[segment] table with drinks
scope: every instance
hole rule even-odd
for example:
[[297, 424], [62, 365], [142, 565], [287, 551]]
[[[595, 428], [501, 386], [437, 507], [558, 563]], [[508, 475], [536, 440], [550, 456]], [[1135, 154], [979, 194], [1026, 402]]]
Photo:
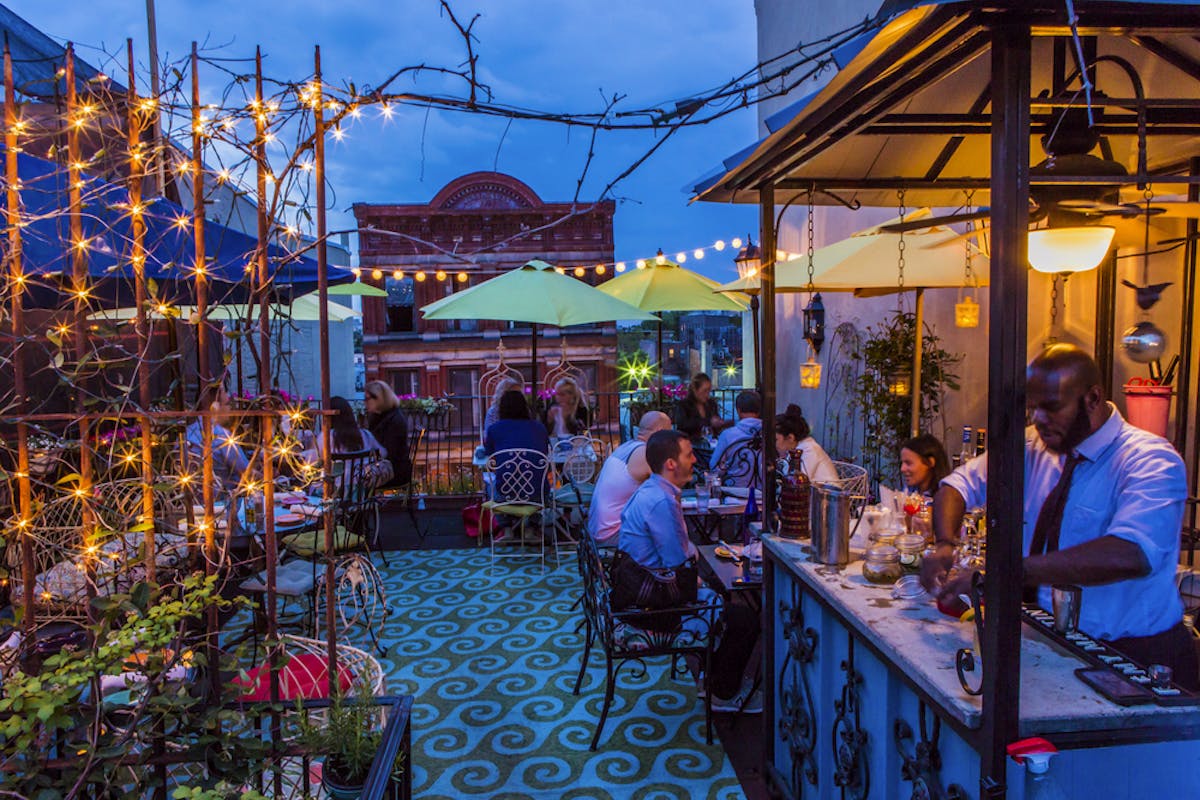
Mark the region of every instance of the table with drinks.
[[[842, 790], [870, 786], [870, 797], [915, 797], [921, 781], [930, 789], [920, 796], [979, 798], [982, 657], [973, 608], [937, 606], [917, 580], [925, 541], [918, 506], [913, 513], [871, 506], [847, 517], [844, 529], [836, 510], [813, 508], [811, 538], [793, 539], [771, 534], [763, 535], [764, 606], [770, 616], [766, 645], [769, 778], [785, 797], [862, 796]], [[1052, 613], [1027, 605], [1022, 628], [1020, 738], [1043, 737], [1059, 748], [1048, 774], [1068, 797], [1200, 797], [1200, 704], [1174, 688], [1169, 676], [1141, 669], [1071, 628], [1079, 603], [1066, 592]], [[982, 560], [983, 524], [972, 516], [958, 558], [963, 565]], [[1009, 797], [1025, 797], [1026, 768], [1011, 761], [1008, 778]]]
[[682, 500], [683, 515], [688, 528], [689, 535], [697, 545], [714, 544], [720, 537], [723, 522], [729, 518], [745, 514], [750, 490], [733, 487], [721, 487], [715, 473], [705, 472], [697, 476], [694, 487], [684, 492]]

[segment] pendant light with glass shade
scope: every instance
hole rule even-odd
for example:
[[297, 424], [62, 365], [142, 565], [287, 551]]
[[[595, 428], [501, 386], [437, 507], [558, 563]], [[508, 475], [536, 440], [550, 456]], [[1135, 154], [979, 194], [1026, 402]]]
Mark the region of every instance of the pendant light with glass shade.
[[820, 346], [824, 339], [824, 307], [819, 293], [814, 293], [814, 214], [813, 195], [815, 190], [809, 193], [807, 220], [807, 267], [809, 303], [803, 312], [804, 336], [809, 345], [809, 357], [800, 367], [800, 384], [802, 389], [819, 389], [821, 378], [821, 364], [815, 359]]
[[[973, 294], [965, 294], [969, 289], [972, 293], [979, 287], [973, 271], [973, 246], [969, 238], [965, 243], [965, 256], [963, 289], [960, 293], [958, 302], [955, 306], [955, 326], [962, 328], [978, 328], [980, 307]], [[966, 213], [970, 214], [974, 191], [968, 191], [966, 196], [965, 209]], [[967, 223], [973, 228], [973, 223]]]

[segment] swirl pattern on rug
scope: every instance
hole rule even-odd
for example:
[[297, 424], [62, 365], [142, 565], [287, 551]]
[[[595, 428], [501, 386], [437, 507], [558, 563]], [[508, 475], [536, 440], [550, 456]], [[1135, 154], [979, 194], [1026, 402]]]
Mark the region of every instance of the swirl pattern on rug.
[[535, 560], [502, 560], [493, 567], [486, 550], [397, 551], [381, 569], [392, 611], [379, 636], [388, 651], [382, 659], [389, 694], [412, 694], [413, 790], [416, 797], [438, 800], [467, 797], [590, 800], [701, 798], [731, 800], [744, 796], [720, 744], [705, 745], [703, 705], [692, 682], [672, 679], [668, 658], [649, 660], [646, 671], [622, 670], [609, 716], [597, 753], [588, 750], [603, 700], [603, 653], [593, 652], [579, 697], [571, 694], [583, 649], [582, 635], [576, 631], [582, 611], [573, 608], [581, 587], [572, 553], [557, 568], [549, 562], [544, 573]]

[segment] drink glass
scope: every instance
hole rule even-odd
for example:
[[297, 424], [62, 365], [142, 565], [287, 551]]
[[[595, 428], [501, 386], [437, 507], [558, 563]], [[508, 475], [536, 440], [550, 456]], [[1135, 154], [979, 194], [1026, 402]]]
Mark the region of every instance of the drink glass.
[[1052, 609], [1054, 621], [1053, 626], [1056, 631], [1063, 634], [1075, 632], [1078, 628], [1081, 598], [1081, 587], [1071, 585], [1053, 585], [1052, 590]]
[[697, 510], [703, 512], [708, 511], [710, 502], [710, 488], [706, 478], [698, 482], [695, 487], [697, 504]]

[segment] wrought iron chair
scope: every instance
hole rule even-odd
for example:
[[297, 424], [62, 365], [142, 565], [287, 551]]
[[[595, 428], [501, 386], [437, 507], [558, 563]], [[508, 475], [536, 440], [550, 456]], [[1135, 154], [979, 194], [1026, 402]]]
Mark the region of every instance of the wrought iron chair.
[[[569, 440], [565, 449], [566, 453], [558, 470], [561, 484], [555, 491], [555, 506], [561, 513], [555, 517], [556, 533], [560, 534], [569, 544], [575, 544], [586, 526], [587, 516], [595, 486], [596, 477], [604, 460], [606, 448], [601, 441], [585, 436], [576, 436]], [[559, 536], [555, 538], [556, 563], [559, 561]]]
[[[630, 609], [615, 612], [611, 605], [610, 561], [606, 559], [592, 538], [584, 536], [578, 549], [579, 568], [583, 578], [584, 650], [573, 694], [578, 695], [587, 669], [592, 648], [598, 643], [605, 655], [605, 696], [590, 748], [596, 750], [612, 701], [621, 668], [633, 661], [644, 671], [646, 659], [658, 656], [671, 656], [673, 677], [686, 675], [686, 655], [700, 660], [705, 675], [711, 674], [711, 659], [721, 624], [720, 603], [691, 602], [674, 609]], [[706, 693], [703, 699], [706, 721], [706, 742], [712, 743], [712, 718], [711, 695]], [[664, 614], [670, 614], [678, 621], [664, 629], [660, 623]]]
[[[509, 448], [492, 454], [483, 468], [485, 475], [491, 475], [491, 497], [483, 503], [483, 513], [491, 515], [507, 515], [519, 519], [517, 539], [523, 551], [515, 554], [502, 554], [498, 557], [527, 555], [525, 548], [528, 522], [536, 517], [539, 521], [535, 535], [543, 571], [545, 567], [545, 538], [540, 523], [544, 512], [554, 510], [554, 495], [550, 488], [551, 460], [547, 453], [525, 448]], [[496, 536], [492, 536], [490, 546], [493, 565], [498, 556]]]
[[[348, 641], [352, 636], [364, 634], [381, 656], [385, 651], [378, 638], [377, 629], [392, 612], [382, 580], [372, 560], [364, 553], [350, 553], [341, 556], [334, 565], [334, 616], [336, 621], [338, 641]], [[314, 622], [314, 635], [320, 636], [325, 624], [326, 614], [324, 582], [318, 588], [317, 612]]]
[[833, 461], [834, 466], [837, 471], [840, 487], [851, 495], [851, 505], [852, 511], [856, 516], [860, 515], [869, 498], [869, 475], [866, 468], [856, 464], [842, 461]]
[[408, 440], [408, 449], [409, 463], [412, 467], [409, 481], [405, 484], [390, 486], [378, 491], [374, 497], [373, 510], [374, 517], [372, 546], [383, 555], [385, 565], [388, 564], [386, 554], [379, 545], [378, 536], [381, 529], [381, 520], [382, 508], [390, 501], [396, 498], [403, 497], [405, 508], [419, 540], [423, 542], [428, 530], [428, 526], [422, 530], [416, 511], [424, 509], [424, 500], [421, 491], [421, 480], [418, 476], [416, 466], [422, 443], [427, 435], [427, 428], [419, 427], [410, 433]]
[[480, 444], [484, 441], [486, 430], [485, 420], [489, 405], [498, 387], [506, 381], [513, 381], [524, 384], [524, 377], [518, 370], [506, 364], [506, 349], [501, 339], [497, 346], [498, 360], [496, 366], [481, 375], [479, 381], [479, 398], [481, 403], [473, 405], [473, 420], [479, 436]]
[[712, 466], [720, 477], [722, 486], [745, 488], [755, 485], [761, 486], [763, 440], [760, 432], [751, 437], [733, 444], [722, 453], [718, 463]]

